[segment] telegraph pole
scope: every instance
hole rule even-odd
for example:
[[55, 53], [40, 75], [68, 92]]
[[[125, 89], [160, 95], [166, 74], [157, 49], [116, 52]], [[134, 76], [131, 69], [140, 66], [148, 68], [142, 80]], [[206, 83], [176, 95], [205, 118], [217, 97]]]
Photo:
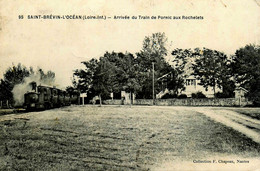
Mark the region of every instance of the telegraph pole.
[[153, 106], [155, 103], [155, 98], [154, 93], [155, 95], [154, 86], [154, 62], [152, 62], [153, 74]]

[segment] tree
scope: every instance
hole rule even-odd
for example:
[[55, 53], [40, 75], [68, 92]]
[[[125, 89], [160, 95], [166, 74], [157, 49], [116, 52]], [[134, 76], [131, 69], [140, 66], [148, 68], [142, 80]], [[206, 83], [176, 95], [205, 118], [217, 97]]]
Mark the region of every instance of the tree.
[[166, 79], [167, 84], [169, 89], [176, 90], [179, 85], [178, 82], [177, 74], [173, 68], [166, 62], [165, 58], [167, 54], [167, 50], [166, 46], [167, 42], [167, 39], [164, 33], [155, 33], [150, 36], [146, 36], [143, 42], [143, 46], [141, 50], [137, 55], [136, 59], [140, 68], [139, 78], [141, 78], [141, 83], [139, 84], [143, 86], [139, 89], [142, 91], [138, 91], [137, 97], [140, 98], [152, 98], [152, 86], [153, 78], [152, 63], [154, 63], [155, 86], [155, 94], [161, 91], [160, 84], [165, 80], [161, 80], [157, 81], [158, 78], [160, 78], [165, 75], [169, 75], [168, 79]]
[[91, 93], [93, 90], [93, 80], [94, 74], [96, 71], [98, 64], [98, 60], [93, 58], [92, 59], [88, 61], [82, 62], [85, 66], [85, 69], [78, 69], [74, 71], [73, 78], [74, 78], [73, 83], [74, 87], [82, 93], [87, 93], [85, 92]]
[[95, 92], [95, 93], [99, 95], [100, 104], [101, 106], [102, 97], [106, 98], [105, 99], [109, 97], [110, 91], [111, 93], [113, 86], [116, 84], [112, 81], [114, 81], [115, 73], [113, 72], [115, 69], [113, 65], [113, 64], [110, 63], [106, 57], [101, 57], [93, 77], [93, 88]]
[[13, 66], [8, 68], [4, 74], [4, 78], [2, 80], [1, 78], [0, 88], [0, 92], [1, 92], [0, 96], [1, 100], [9, 100], [12, 104], [13, 102], [13, 96], [12, 91], [15, 85], [23, 83], [25, 77], [27, 77], [30, 75], [30, 71], [24, 66], [20, 65], [22, 64], [20, 62], [17, 66]]
[[258, 45], [253, 45], [249, 44], [251, 45], [246, 45], [246, 46], [237, 50], [232, 58], [232, 66], [233, 72], [235, 75], [236, 83], [237, 83], [241, 86], [249, 90], [249, 98], [253, 101], [255, 105], [260, 106], [260, 46]]
[[[55, 81], [55, 73], [49, 70], [46, 74], [44, 73], [43, 69], [39, 68], [36, 74], [37, 75], [38, 73], [40, 80], [39, 78], [39, 83], [42, 83], [48, 85], [53, 85]], [[32, 74], [29, 75], [33, 75], [35, 74], [32, 68], [30, 70]]]
[[193, 54], [194, 52], [190, 49], [181, 49], [177, 48], [173, 50], [171, 54], [172, 54], [173, 58], [172, 64], [176, 72], [177, 76], [177, 86], [180, 91], [183, 91], [185, 88], [184, 84], [185, 84], [184, 80], [188, 77], [193, 74], [193, 69], [192, 67], [195, 62], [195, 57]]
[[99, 93], [101, 98], [101, 95], [106, 98], [108, 97], [110, 93], [119, 93], [124, 90], [130, 92], [130, 93], [132, 97], [132, 93], [135, 93], [138, 89], [139, 91], [140, 86], [138, 78], [138, 67], [133, 55], [130, 53], [116, 53], [114, 52], [110, 53], [106, 52], [103, 57], [100, 58], [100, 61], [95, 76], [94, 83], [95, 91]]
[[178, 74], [183, 78], [185, 78], [189, 76], [193, 73], [192, 64], [194, 64], [195, 58], [196, 57], [192, 54], [195, 53], [190, 49], [181, 49], [177, 48], [173, 50], [171, 54], [172, 54], [173, 58], [173, 66]]
[[153, 33], [152, 36], [147, 36], [145, 37], [143, 42], [143, 46], [140, 52], [138, 53], [137, 54], [137, 60], [143, 72], [150, 72], [152, 67], [151, 68], [153, 61], [155, 64], [156, 70], [158, 69], [162, 69], [164, 66], [166, 62], [164, 57], [167, 55], [167, 50], [165, 46], [166, 46], [167, 39], [164, 33]]
[[11, 93], [13, 85], [12, 86], [9, 82], [2, 79], [0, 81], [0, 101], [2, 101], [7, 100], [12, 101], [13, 97], [12, 92]]
[[22, 64], [20, 62], [17, 66], [13, 66], [8, 68], [4, 74], [4, 80], [11, 84], [12, 85], [13, 85], [17, 84], [22, 83], [24, 78], [29, 76], [30, 74], [29, 70], [24, 66], [20, 65]]
[[200, 80], [200, 84], [204, 86], [207, 90], [209, 86], [210, 87], [213, 87], [214, 95], [216, 94], [216, 87], [222, 88], [225, 80], [227, 80], [227, 78], [225, 77], [228, 72], [228, 60], [227, 56], [223, 53], [218, 51], [205, 48], [203, 48], [203, 50], [196, 48], [194, 51], [193, 56], [195, 56], [196, 57], [195, 62], [192, 67], [193, 69], [193, 74]]
[[159, 33], [154, 33], [150, 36], [147, 36], [144, 38], [142, 50], [140, 50], [144, 53], [151, 54], [156, 54], [157, 57], [165, 57], [163, 56], [167, 55], [166, 42], [167, 44], [167, 38], [165, 34], [166, 33], [162, 33], [158, 32]]
[[122, 77], [121, 81], [120, 79], [121, 85], [121, 89], [125, 91], [130, 93], [131, 99], [131, 104], [132, 102], [133, 97], [133, 93], [135, 94], [139, 91], [141, 90], [141, 81], [143, 80], [140, 80], [140, 68], [136, 60], [132, 54], [128, 53], [122, 56], [122, 54], [120, 55], [122, 60], [121, 59], [122, 65], [125, 67], [118, 67], [121, 68], [117, 71], [118, 73], [118, 77], [116, 78], [120, 78], [120, 74]]
[[121, 93], [122, 90], [129, 91], [132, 93], [136, 92], [140, 87], [138, 77], [137, 75], [138, 71], [138, 66], [133, 55], [130, 53], [125, 53], [107, 52], [101, 57], [100, 57], [99, 61], [95, 59], [90, 59], [92, 60], [82, 63], [87, 67], [83, 70], [77, 70], [73, 73], [76, 78], [74, 80], [74, 85], [84, 92], [88, 91], [88, 96], [90, 91], [92, 97], [98, 95], [100, 99], [106, 99], [110, 97], [110, 93]]

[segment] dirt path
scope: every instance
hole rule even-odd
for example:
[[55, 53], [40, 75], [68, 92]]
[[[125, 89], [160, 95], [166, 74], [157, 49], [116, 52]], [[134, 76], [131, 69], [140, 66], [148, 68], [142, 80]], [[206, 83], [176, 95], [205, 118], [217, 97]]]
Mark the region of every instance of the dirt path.
[[258, 143], [260, 143], [260, 121], [240, 114], [236, 112], [228, 110], [214, 110], [210, 108], [194, 108], [196, 111], [205, 115], [213, 120], [221, 123], [238, 131], [252, 139], [254, 141]]

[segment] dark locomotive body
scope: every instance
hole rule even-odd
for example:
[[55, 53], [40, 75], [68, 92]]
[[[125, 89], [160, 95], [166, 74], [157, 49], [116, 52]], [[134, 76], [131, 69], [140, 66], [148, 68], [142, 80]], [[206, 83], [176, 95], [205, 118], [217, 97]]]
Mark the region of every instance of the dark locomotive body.
[[58, 89], [54, 87], [42, 86], [41, 85], [37, 86], [36, 82], [32, 82], [30, 85], [31, 89], [31, 91], [24, 94], [24, 108], [27, 110], [41, 110], [54, 108], [64, 106], [68, 106], [72, 104], [78, 104], [79, 98], [79, 93], [76, 91], [71, 93]]

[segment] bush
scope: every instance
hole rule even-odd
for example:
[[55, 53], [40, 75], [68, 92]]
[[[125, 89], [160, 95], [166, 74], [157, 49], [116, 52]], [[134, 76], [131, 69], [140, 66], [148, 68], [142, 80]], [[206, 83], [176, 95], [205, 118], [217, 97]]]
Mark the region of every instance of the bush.
[[187, 98], [187, 95], [186, 94], [182, 94], [177, 97], [180, 99]]
[[232, 93], [221, 93], [219, 92], [215, 94], [215, 97], [218, 98], [229, 98], [234, 97], [234, 93], [230, 94]]
[[255, 92], [249, 95], [249, 100], [253, 101], [253, 105], [256, 107], [260, 107], [260, 91], [255, 91]]
[[192, 95], [192, 98], [206, 98], [206, 94], [205, 96], [202, 92], [198, 92], [196, 93], [192, 93], [191, 97]]
[[218, 98], [226, 98], [226, 95], [223, 93], [222, 93], [219, 92], [215, 94], [215, 97]]
[[178, 95], [174, 94], [167, 93], [165, 94], [160, 98], [163, 99], [176, 98], [178, 97], [176, 96]]

